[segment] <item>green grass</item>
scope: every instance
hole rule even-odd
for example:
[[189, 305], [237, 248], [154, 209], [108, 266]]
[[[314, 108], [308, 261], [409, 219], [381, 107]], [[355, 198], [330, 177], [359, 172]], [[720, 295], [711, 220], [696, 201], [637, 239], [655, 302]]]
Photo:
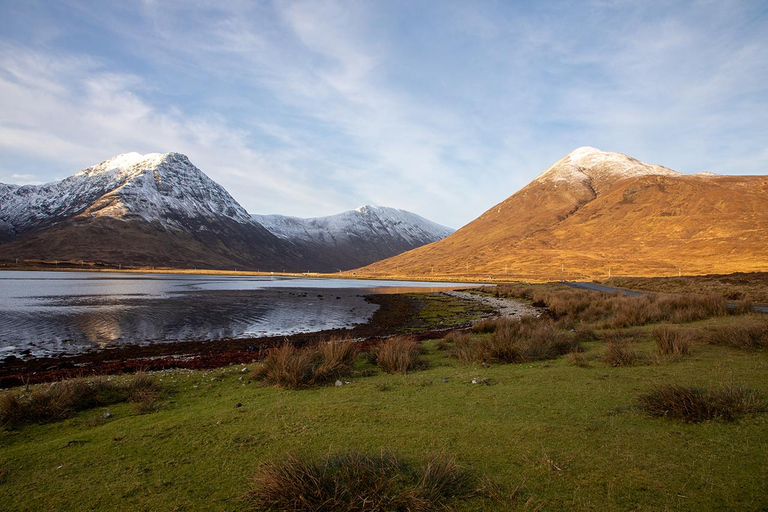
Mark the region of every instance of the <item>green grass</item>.
[[[768, 353], [704, 344], [694, 337], [692, 355], [676, 363], [661, 361], [629, 367], [612, 367], [598, 359], [605, 349], [604, 340], [582, 343], [589, 366], [570, 365], [566, 357], [526, 364], [463, 365], [436, 350], [437, 340], [426, 344], [429, 368], [404, 375], [370, 374], [373, 367], [360, 357], [347, 385], [292, 391], [251, 382], [240, 366], [208, 372], [175, 371], [153, 374], [166, 394], [155, 414], [138, 415], [128, 403], [82, 411], [61, 422], [20, 426], [0, 434], [0, 507], [4, 510], [245, 510], [248, 487], [261, 464], [293, 454], [316, 458], [350, 450], [372, 454], [387, 450], [411, 462], [425, 461], [434, 452], [451, 453], [464, 468], [476, 475], [486, 475], [513, 495], [503, 507], [476, 497], [457, 503], [458, 510], [528, 509], [557, 510], [761, 510], [768, 507], [768, 413], [747, 415], [731, 423], [717, 421], [693, 423], [651, 417], [637, 406], [638, 397], [662, 383], [711, 388], [733, 383], [768, 395]], [[634, 350], [650, 359], [658, 350], [649, 334], [631, 343]], [[702, 323], [739, 322], [739, 317], [726, 317]], [[487, 379], [488, 385], [470, 384], [473, 378]], [[100, 419], [107, 409], [112, 417]]]

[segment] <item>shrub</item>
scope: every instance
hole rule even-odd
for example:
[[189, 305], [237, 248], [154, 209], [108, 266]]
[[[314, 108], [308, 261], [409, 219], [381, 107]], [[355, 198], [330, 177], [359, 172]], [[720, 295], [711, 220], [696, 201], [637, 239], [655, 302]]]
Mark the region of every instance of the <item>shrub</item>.
[[254, 373], [255, 378], [272, 384], [291, 389], [300, 389], [324, 384], [350, 374], [357, 354], [357, 346], [353, 341], [342, 339], [332, 339], [313, 346], [298, 348], [288, 343], [269, 350], [264, 360]]
[[262, 464], [252, 481], [252, 488], [247, 494], [245, 500], [255, 510], [285, 511], [290, 510], [335, 511], [369, 511], [392, 510], [424, 511], [449, 508], [452, 501], [470, 497], [476, 490], [474, 479], [456, 463], [455, 458], [442, 454], [430, 455], [423, 467], [415, 467], [386, 452], [376, 456], [368, 456], [352, 450], [313, 460], [305, 460], [289, 455], [280, 460]]
[[143, 374], [137, 374], [126, 381], [110, 380], [105, 378], [73, 379], [39, 386], [25, 394], [4, 393], [0, 399], [0, 425], [14, 425], [32, 422], [45, 423], [64, 419], [79, 411], [121, 402], [138, 400], [141, 395], [152, 394], [157, 399], [159, 388], [153, 379]]
[[478, 334], [487, 334], [495, 332], [497, 327], [497, 319], [493, 318], [488, 318], [477, 321], [473, 324], [471, 329], [473, 333]]
[[757, 392], [740, 386], [727, 385], [715, 390], [667, 384], [653, 389], [648, 393], [637, 398], [641, 408], [650, 415], [678, 419], [688, 422], [697, 422], [715, 420], [731, 421], [744, 414], [765, 411], [768, 406], [768, 402]]
[[635, 364], [638, 358], [638, 357], [634, 349], [625, 342], [617, 341], [609, 341], [606, 345], [606, 349], [603, 355], [603, 360], [608, 364], [615, 367], [620, 367], [631, 366]]
[[667, 356], [678, 357], [682, 357], [690, 355], [691, 335], [687, 332], [664, 325], [653, 329], [652, 336], [654, 337], [659, 354]]
[[762, 318], [754, 317], [746, 317], [737, 325], [731, 325], [718, 328], [712, 331], [707, 337], [707, 342], [711, 344], [731, 346], [736, 348], [755, 349], [768, 348], [768, 321]]
[[582, 367], [588, 367], [589, 365], [585, 356], [583, 352], [577, 351], [572, 351], [567, 354], [567, 360], [570, 365]]
[[391, 374], [400, 373], [406, 373], [426, 366], [426, 362], [421, 358], [422, 348], [418, 342], [412, 337], [408, 336], [394, 336], [378, 344], [371, 349], [371, 353], [372, 361], [380, 367], [384, 371]]
[[551, 319], [535, 317], [524, 317], [520, 319], [498, 319], [495, 332], [491, 335], [466, 338], [459, 343], [455, 343], [449, 355], [456, 358], [463, 363], [477, 362], [500, 363], [519, 363], [553, 358], [566, 353], [576, 348], [578, 344], [576, 340], [558, 331]]

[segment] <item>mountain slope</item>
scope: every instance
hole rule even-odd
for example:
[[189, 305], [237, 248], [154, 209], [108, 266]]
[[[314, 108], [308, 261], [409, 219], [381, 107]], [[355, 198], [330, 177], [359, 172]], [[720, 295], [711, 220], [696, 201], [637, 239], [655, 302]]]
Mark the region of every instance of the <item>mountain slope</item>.
[[435, 223], [408, 211], [384, 207], [368, 205], [332, 216], [313, 218], [301, 218], [278, 215], [252, 215], [253, 219], [279, 238], [293, 243], [302, 253], [316, 255], [316, 267], [326, 271], [355, 268], [437, 241], [451, 234], [453, 230]]
[[192, 164], [186, 156], [176, 153], [142, 155], [131, 153], [112, 158], [60, 181], [40, 186], [4, 186], [0, 191], [0, 209], [1, 235], [0, 257], [100, 261], [112, 264], [221, 268], [298, 268], [302, 257], [291, 245], [277, 238], [252, 220], [249, 215], [225, 190]]
[[303, 219], [280, 216], [251, 216], [228, 192], [193, 165], [185, 155], [174, 153], [143, 155], [128, 152], [87, 168], [61, 181], [38, 186], [0, 185], [0, 260], [31, 259], [100, 262], [115, 265], [291, 271], [326, 271], [347, 270], [403, 252], [447, 236], [452, 231], [409, 212], [383, 207], [366, 207], [325, 218]]
[[603, 152], [593, 148], [580, 148], [553, 165], [525, 187], [444, 240], [360, 269], [363, 274], [448, 275], [573, 279], [625, 274], [666, 275], [684, 273], [730, 272], [742, 270], [764, 270], [768, 268], [768, 176], [720, 176], [709, 173], [685, 175], [660, 166], [649, 165], [622, 154]]

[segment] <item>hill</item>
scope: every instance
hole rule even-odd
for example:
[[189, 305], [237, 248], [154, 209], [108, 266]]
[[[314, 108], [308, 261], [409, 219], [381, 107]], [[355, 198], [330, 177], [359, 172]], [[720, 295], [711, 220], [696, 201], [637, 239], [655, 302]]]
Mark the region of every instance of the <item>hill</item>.
[[357, 270], [361, 274], [414, 276], [433, 275], [478, 278], [579, 279], [606, 278], [610, 275], [662, 275], [723, 273], [768, 270], [768, 176], [722, 176], [710, 173], [687, 175], [656, 165], [649, 165], [628, 156], [585, 147], [576, 150], [557, 162], [522, 189], [443, 240]]
[[452, 231], [409, 212], [387, 208], [367, 207], [327, 218], [301, 219], [278, 216], [252, 216], [221, 186], [192, 164], [186, 156], [178, 153], [148, 154], [129, 153], [114, 157], [60, 181], [39, 186], [20, 186], [0, 184], [0, 260], [13, 261], [17, 259], [102, 263], [108, 265], [280, 271], [335, 271], [364, 265], [440, 239]]

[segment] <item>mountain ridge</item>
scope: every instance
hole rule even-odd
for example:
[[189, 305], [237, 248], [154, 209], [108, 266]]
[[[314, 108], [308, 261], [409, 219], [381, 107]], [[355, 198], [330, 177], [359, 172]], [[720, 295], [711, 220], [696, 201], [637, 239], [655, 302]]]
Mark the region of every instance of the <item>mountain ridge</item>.
[[711, 173], [692, 175], [679, 173], [662, 166], [647, 164], [626, 155], [580, 147], [556, 162], [521, 189], [445, 239], [358, 270], [361, 274], [418, 276], [436, 273], [447, 276], [511, 276], [537, 279], [596, 278], [623, 272], [630, 275], [675, 275], [683, 268], [692, 273], [767, 269], [768, 256], [760, 241], [768, 240], [768, 176], [722, 176]]
[[[158, 266], [306, 271], [346, 270], [378, 260], [435, 240], [443, 234], [425, 233], [420, 237], [411, 237], [409, 232], [418, 229], [402, 219], [421, 219], [421, 226], [439, 226], [409, 212], [391, 209], [385, 211], [400, 212], [401, 218], [378, 230], [348, 223], [342, 228], [357, 236], [343, 244], [276, 236], [255, 219], [223, 188], [190, 162], [184, 154], [171, 153], [125, 153], [88, 167], [62, 180], [41, 185], [0, 185], [0, 258], [22, 258], [56, 260], [103, 260], [111, 263]], [[336, 233], [336, 238], [349, 233]]]

